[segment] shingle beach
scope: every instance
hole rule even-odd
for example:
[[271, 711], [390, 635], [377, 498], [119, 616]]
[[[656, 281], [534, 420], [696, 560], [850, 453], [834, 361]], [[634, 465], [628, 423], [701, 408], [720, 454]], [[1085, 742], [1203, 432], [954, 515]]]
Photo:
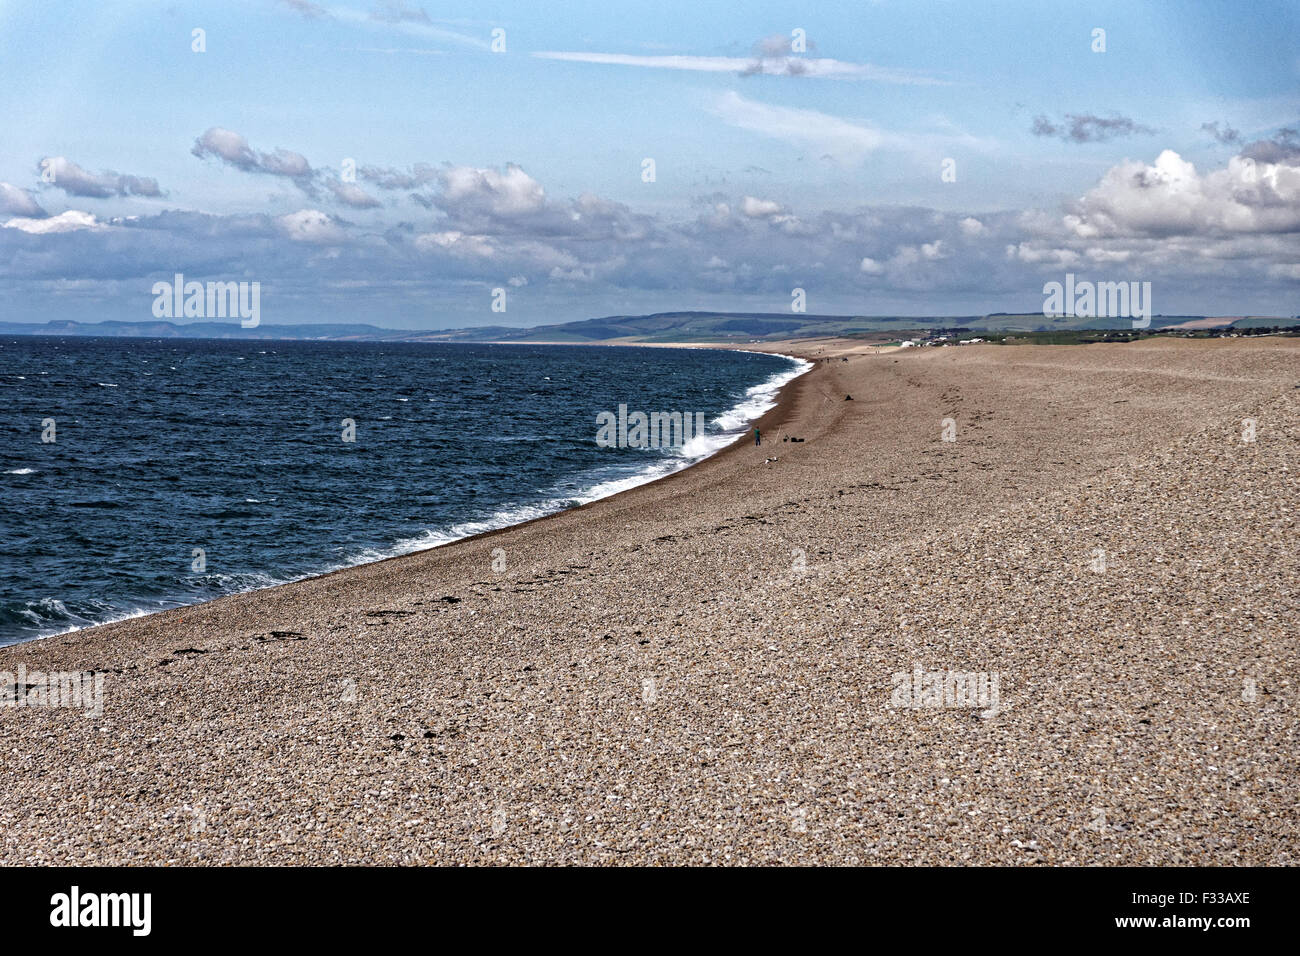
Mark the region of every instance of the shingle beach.
[[[1296, 864], [1300, 849], [1297, 695], [1300, 671], [1300, 339], [1262, 337], [1081, 346], [970, 346], [882, 351], [848, 340], [800, 341], [771, 349], [817, 360], [761, 421], [762, 446], [747, 438], [682, 473], [563, 514], [435, 549], [274, 588], [0, 649], [0, 672], [96, 671], [104, 675], [104, 711], [0, 707], [0, 862], [7, 864]], [[932, 673], [965, 675], [997, 700], [929, 700], [914, 693]]]

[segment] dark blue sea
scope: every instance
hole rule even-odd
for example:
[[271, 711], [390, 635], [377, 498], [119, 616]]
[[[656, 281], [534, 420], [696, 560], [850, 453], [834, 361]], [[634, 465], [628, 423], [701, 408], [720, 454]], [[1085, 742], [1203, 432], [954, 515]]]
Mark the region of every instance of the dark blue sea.
[[[585, 503], [678, 470], [736, 439], [803, 364], [766, 354], [694, 349], [8, 337], [0, 338], [0, 645], [271, 585], [437, 545]], [[704, 412], [707, 434], [675, 449], [598, 447], [596, 415], [622, 405], [641, 411]], [[345, 441], [345, 418], [354, 423], [354, 441]]]

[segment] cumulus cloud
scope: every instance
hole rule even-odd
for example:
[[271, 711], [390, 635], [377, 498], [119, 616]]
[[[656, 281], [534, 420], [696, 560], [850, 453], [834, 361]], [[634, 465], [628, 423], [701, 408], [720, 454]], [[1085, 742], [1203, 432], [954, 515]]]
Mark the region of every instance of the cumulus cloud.
[[933, 242], [899, 246], [888, 262], [888, 268], [892, 270], [904, 269], [946, 258], [947, 254], [942, 239]]
[[1007, 258], [1023, 263], [1032, 264], [1047, 264], [1057, 268], [1071, 267], [1079, 262], [1079, 253], [1069, 248], [1054, 248], [1030, 242], [1007, 245], [1005, 251]]
[[43, 158], [37, 165], [45, 181], [71, 195], [93, 198], [107, 198], [117, 196], [161, 197], [162, 193], [155, 179], [107, 171], [96, 174], [90, 172], [63, 156]]
[[219, 127], [211, 127], [196, 139], [191, 151], [194, 156], [201, 158], [213, 157], [243, 171], [290, 178], [302, 185], [307, 185], [315, 174], [305, 156], [298, 153], [280, 148], [267, 152], [257, 152], [253, 150], [245, 137], [234, 131]]
[[46, 212], [35, 199], [30, 191], [5, 182], [0, 182], [0, 214], [5, 214], [29, 218], [42, 218], [46, 216]]
[[1102, 117], [1090, 114], [1066, 114], [1063, 122], [1057, 124], [1044, 115], [1035, 116], [1031, 130], [1034, 135], [1059, 138], [1067, 142], [1083, 143], [1107, 141], [1136, 134], [1152, 134], [1156, 131], [1129, 118], [1117, 115]]
[[255, 172], [260, 169], [258, 157], [251, 148], [246, 138], [234, 131], [219, 127], [211, 127], [197, 138], [191, 150], [192, 154], [200, 158], [215, 156], [236, 167]]
[[484, 210], [499, 216], [516, 216], [540, 211], [546, 202], [543, 187], [516, 164], [508, 164], [503, 173], [493, 169], [464, 166], [448, 166], [438, 172], [442, 190], [439, 204], [445, 207], [458, 207]]
[[1092, 189], [1057, 213], [1029, 209], [996, 232], [1010, 241], [1005, 247], [1006, 261], [1043, 274], [1059, 274], [1067, 269], [1105, 278], [1152, 280], [1163, 310], [1197, 312], [1217, 310], [1248, 311], [1250, 302], [1261, 312], [1294, 311], [1277, 284], [1286, 281], [1289, 266], [1300, 261], [1300, 161], [1265, 163], [1241, 153], [1223, 165], [1200, 170], [1172, 150], [1162, 151], [1152, 163], [1127, 160], [1110, 168]]
[[[1300, 226], [1293, 225], [1297, 168], [1235, 158], [1228, 165], [1201, 173], [1172, 153], [1151, 163], [1118, 164], [1073, 204], [1045, 211], [950, 211], [889, 205], [800, 210], [773, 185], [757, 196], [738, 191], [701, 196], [693, 214], [673, 216], [638, 212], [602, 196], [555, 197], [522, 167], [445, 166], [421, 172], [431, 206], [380, 231], [356, 229], [312, 204], [288, 215], [219, 216], [172, 210], [134, 220], [97, 221], [90, 213], [66, 212], [55, 221], [21, 216], [0, 227], [0, 276], [25, 283], [132, 279], [166, 264], [166, 270], [223, 277], [248, 275], [274, 282], [285, 299], [343, 308], [361, 302], [397, 308], [406, 294], [415, 305], [406, 324], [426, 323], [431, 296], [466, 317], [466, 325], [481, 320], [485, 288], [527, 286], [532, 301], [560, 295], [576, 310], [599, 314], [597, 302], [618, 302], [622, 311], [668, 309], [713, 300], [749, 310], [788, 309], [790, 287], [815, 280], [820, 297], [841, 296], [833, 311], [903, 306], [915, 314], [960, 308], [1017, 311], [1040, 307], [1043, 275], [1095, 269], [1101, 277], [1155, 279], [1159, 308], [1174, 309], [1174, 294], [1185, 296], [1182, 308], [1197, 312], [1199, 291], [1245, 305], [1260, 290], [1278, 301], [1300, 258]], [[330, 256], [328, 282], [322, 283], [321, 258]], [[412, 185], [394, 178], [394, 190]]]
[[293, 241], [317, 244], [340, 244], [346, 239], [346, 233], [334, 220], [321, 210], [304, 209], [277, 218], [276, 222], [287, 237]]
[[768, 218], [779, 215], [782, 211], [781, 204], [771, 200], [763, 200], [750, 196], [746, 196], [741, 200], [740, 210], [743, 215], [751, 219]]
[[484, 258], [490, 258], [494, 253], [493, 245], [489, 237], [482, 235], [470, 235], [454, 230], [426, 233], [416, 237], [415, 246], [422, 251], [443, 251], [453, 254]]
[[[355, 183], [346, 182], [330, 171], [314, 168], [305, 156], [295, 151], [279, 148], [267, 152], [255, 150], [241, 133], [221, 127], [211, 127], [196, 139], [190, 153], [201, 159], [214, 158], [227, 165], [245, 172], [282, 178], [294, 184], [308, 197], [320, 200], [326, 193], [338, 203], [354, 209], [378, 208], [384, 204]], [[384, 188], [397, 188], [394, 181], [402, 177], [400, 172], [364, 167], [357, 173], [363, 180], [372, 181]], [[406, 179], [414, 184], [418, 177], [407, 175]]]
[[13, 218], [4, 223], [4, 228], [13, 229], [32, 234], [62, 233], [105, 228], [91, 213], [74, 210], [68, 210], [58, 215], [45, 218]]
[[1109, 169], [1098, 185], [1079, 200], [1064, 220], [1067, 230], [1076, 237], [1207, 235], [1230, 233], [1276, 233], [1300, 231], [1300, 164], [1266, 163], [1235, 156], [1226, 167], [1201, 176], [1193, 164], [1171, 150], [1163, 150], [1152, 165], [1130, 160]]

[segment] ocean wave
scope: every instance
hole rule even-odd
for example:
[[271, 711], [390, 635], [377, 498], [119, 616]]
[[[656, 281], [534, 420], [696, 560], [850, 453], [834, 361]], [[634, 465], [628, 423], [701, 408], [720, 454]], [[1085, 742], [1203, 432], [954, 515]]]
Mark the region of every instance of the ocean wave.
[[[162, 611], [202, 603], [193, 597], [179, 595], [145, 598], [127, 602], [113, 602], [101, 600], [82, 601], [72, 606], [59, 599], [47, 597], [18, 604], [0, 604], [0, 625], [14, 623], [35, 629], [35, 633], [16, 638], [0, 637], [0, 646], [59, 636], [88, 628], [146, 616]], [[231, 574], [213, 573], [191, 576], [185, 579], [198, 592], [216, 591], [215, 596], [253, 591], [301, 580], [316, 575], [276, 576], [260, 572], [240, 572]]]
[[92, 602], [91, 606], [80, 606], [75, 609], [70, 608], [63, 601], [53, 598], [42, 598], [19, 605], [0, 605], [0, 624], [17, 623], [36, 630], [33, 635], [14, 638], [0, 638], [0, 646], [61, 635], [86, 628], [151, 614], [171, 606], [179, 606], [184, 602], [142, 602], [129, 606], [120, 606], [101, 601]]
[[[475, 535], [498, 530], [600, 500], [671, 475], [711, 456], [746, 435], [750, 423], [775, 406], [781, 388], [813, 367], [811, 363], [788, 355], [779, 355], [793, 363], [791, 367], [746, 390], [740, 401], [711, 421], [716, 431], [694, 437], [677, 448], [665, 449], [669, 455], [658, 458], [628, 474], [610, 475], [607, 471], [590, 477], [590, 481], [567, 492], [551, 488], [542, 501], [508, 506], [481, 518], [465, 521], [446, 528], [428, 530], [416, 536], [400, 540], [388, 547], [367, 549], [330, 570], [336, 570], [440, 547]], [[774, 353], [749, 353], [769, 355]]]
[[749, 423], [757, 419], [776, 404], [778, 393], [783, 386], [813, 367], [812, 363], [788, 356], [782, 356], [796, 363], [794, 368], [776, 375], [767, 381], [754, 386], [747, 390], [742, 401], [713, 420], [713, 424], [726, 431], [738, 429], [743, 431]]

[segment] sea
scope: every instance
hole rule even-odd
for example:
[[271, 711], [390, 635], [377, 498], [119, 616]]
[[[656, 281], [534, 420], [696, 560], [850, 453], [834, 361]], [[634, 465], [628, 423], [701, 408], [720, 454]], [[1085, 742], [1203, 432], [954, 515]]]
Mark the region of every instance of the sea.
[[[423, 549], [581, 505], [680, 470], [746, 435], [749, 423], [773, 405], [778, 389], [808, 366], [795, 358], [727, 349], [6, 336], [0, 339], [0, 646], [243, 592]], [[703, 414], [705, 433], [672, 447], [611, 447], [596, 443], [600, 413], [617, 415], [622, 404], [629, 412]]]

